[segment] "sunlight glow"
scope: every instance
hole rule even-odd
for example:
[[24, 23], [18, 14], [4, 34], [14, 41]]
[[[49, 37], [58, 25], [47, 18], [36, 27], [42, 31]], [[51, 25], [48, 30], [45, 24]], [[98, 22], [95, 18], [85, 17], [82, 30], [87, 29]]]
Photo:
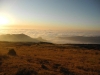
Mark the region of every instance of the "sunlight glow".
[[9, 24], [9, 19], [5, 16], [0, 15], [0, 26], [6, 25]]

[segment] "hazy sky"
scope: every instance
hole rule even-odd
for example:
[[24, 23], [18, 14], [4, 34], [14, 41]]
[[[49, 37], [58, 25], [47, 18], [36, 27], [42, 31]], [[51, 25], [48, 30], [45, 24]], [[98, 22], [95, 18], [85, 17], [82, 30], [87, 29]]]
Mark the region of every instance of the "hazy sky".
[[8, 17], [10, 20], [8, 27], [19, 28], [37, 28], [41, 29], [42, 28], [51, 29], [74, 30], [100, 30], [100, 0], [0, 0], [0, 14]]

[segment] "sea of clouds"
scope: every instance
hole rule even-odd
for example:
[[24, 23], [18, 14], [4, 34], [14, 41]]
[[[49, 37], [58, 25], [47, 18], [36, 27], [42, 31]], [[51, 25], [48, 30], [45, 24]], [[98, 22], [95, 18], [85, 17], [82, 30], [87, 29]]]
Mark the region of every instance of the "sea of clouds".
[[[88, 43], [92, 44], [96, 44], [97, 43], [98, 44], [99, 43], [100, 45], [100, 32], [94, 31], [96, 32], [93, 32], [89, 31], [91, 32], [77, 31], [66, 31], [68, 30], [64, 31], [52, 30], [46, 30], [32, 29], [1, 29], [0, 31], [0, 35], [5, 34], [25, 34], [33, 38], [36, 38], [41, 37], [49, 42], [60, 44], [69, 44], [76, 43], [80, 43], [84, 44], [84, 43], [88, 44]], [[81, 40], [77, 40], [74, 38], [78, 37], [76, 38], [83, 38]], [[73, 39], [68, 39], [70, 37]], [[94, 41], [96, 40], [99, 41], [99, 42]], [[92, 36], [93, 39], [91, 39]], [[92, 40], [87, 40], [90, 39]]]

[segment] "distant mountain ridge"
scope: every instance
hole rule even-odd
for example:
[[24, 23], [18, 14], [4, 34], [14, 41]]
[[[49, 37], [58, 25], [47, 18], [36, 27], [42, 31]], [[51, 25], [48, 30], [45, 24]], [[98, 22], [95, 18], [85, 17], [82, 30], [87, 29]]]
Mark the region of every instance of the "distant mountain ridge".
[[47, 41], [41, 38], [42, 37], [38, 38], [31, 38], [30, 36], [23, 34], [3, 34], [5, 35], [0, 35], [0, 41], [4, 41], [13, 42], [44, 42]]
[[70, 40], [80, 42], [93, 44], [100, 44], [100, 36], [72, 36], [68, 37], [58, 37], [61, 39]]

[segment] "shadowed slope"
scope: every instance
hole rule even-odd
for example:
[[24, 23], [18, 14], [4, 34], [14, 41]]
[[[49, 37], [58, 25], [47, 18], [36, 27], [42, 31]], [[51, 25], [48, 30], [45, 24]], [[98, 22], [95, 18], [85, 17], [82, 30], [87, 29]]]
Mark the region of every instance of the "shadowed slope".
[[0, 41], [4, 41], [15, 42], [42, 42], [38, 39], [34, 38], [32, 38], [24, 34], [8, 34], [4, 35], [0, 35]]

